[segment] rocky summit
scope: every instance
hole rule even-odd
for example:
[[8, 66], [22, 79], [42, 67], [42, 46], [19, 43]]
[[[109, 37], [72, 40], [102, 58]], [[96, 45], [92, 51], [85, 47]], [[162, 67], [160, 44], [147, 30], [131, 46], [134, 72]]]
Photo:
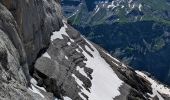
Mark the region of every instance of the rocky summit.
[[155, 80], [148, 73], [132, 69], [132, 68], [113, 57], [105, 50], [96, 44], [88, 40], [83, 36], [78, 31], [68, 24], [67, 19], [63, 16], [60, 4], [61, 0], [0, 0], [0, 100], [170, 100], [170, 89], [166, 86]]

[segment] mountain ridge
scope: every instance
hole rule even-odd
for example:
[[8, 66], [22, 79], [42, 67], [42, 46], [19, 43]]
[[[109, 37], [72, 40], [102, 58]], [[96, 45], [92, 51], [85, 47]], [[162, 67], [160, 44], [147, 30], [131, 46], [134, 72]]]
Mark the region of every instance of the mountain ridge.
[[3, 100], [58, 100], [101, 100], [105, 99], [112, 100], [112, 99], [119, 100], [134, 100], [138, 99], [143, 100], [153, 99], [166, 100], [170, 99], [170, 89], [154, 81], [140, 72], [136, 72], [134, 70], [110, 55], [102, 48], [86, 39], [75, 29], [69, 25], [61, 13], [60, 5], [58, 0], [34, 0], [30, 1], [26, 0], [9, 0], [9, 2], [0, 1], [3, 4], [0, 4], [0, 84], [0, 99]]
[[[160, 0], [156, 1], [155, 0], [151, 1], [143, 0], [145, 1], [139, 0], [94, 0], [90, 1], [86, 0], [78, 0], [79, 5], [75, 5], [74, 7], [74, 2], [70, 0], [70, 6], [73, 5], [73, 12], [75, 13], [69, 12], [71, 13], [65, 13], [65, 14], [73, 24], [78, 25], [88, 25], [93, 26], [105, 23], [123, 22], [129, 22], [153, 20], [160, 22], [168, 23], [169, 25], [169, 12], [168, 7], [170, 6], [168, 2], [169, 1], [164, 0], [158, 1]], [[63, 7], [69, 8], [69, 4], [65, 5], [65, 0], [62, 0], [63, 3]], [[66, 10], [68, 9], [64, 9], [64, 12], [68, 11]], [[84, 15], [85, 17], [85, 18], [83, 17]]]

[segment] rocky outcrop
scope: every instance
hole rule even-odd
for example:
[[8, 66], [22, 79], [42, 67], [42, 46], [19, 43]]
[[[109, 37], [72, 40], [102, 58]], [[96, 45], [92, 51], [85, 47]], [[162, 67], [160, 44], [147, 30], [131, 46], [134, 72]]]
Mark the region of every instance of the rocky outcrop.
[[[49, 47], [49, 48], [45, 54], [36, 61], [35, 66], [35, 72], [34, 76], [37, 78], [40, 85], [41, 86], [45, 86], [47, 90], [48, 91], [53, 92], [56, 97], [61, 98], [62, 95], [71, 97], [74, 100], [82, 100], [82, 99], [78, 94], [80, 91], [81, 93], [80, 89], [77, 84], [74, 77], [72, 77], [73, 73], [77, 77], [84, 83], [84, 87], [88, 90], [91, 86], [92, 85], [90, 79], [84, 76], [77, 70], [77, 66], [84, 69], [86, 74], [90, 77], [91, 77], [92, 69], [86, 67], [84, 62], [82, 62], [86, 60], [85, 55], [75, 50], [78, 49], [78, 45], [82, 46], [83, 49], [84, 47], [84, 45], [87, 44], [84, 39], [83, 40], [80, 36], [79, 32], [73, 29], [71, 26], [67, 25], [68, 27], [66, 30], [67, 34], [68, 32], [69, 37], [64, 35], [63, 36], [64, 39], [63, 40], [59, 39], [54, 40]], [[48, 57], [44, 55], [49, 55]]]
[[0, 99], [3, 100], [20, 100], [18, 99], [27, 100], [50, 100], [54, 97], [52, 96], [48, 96], [47, 93], [43, 93], [44, 95], [46, 94], [46, 97], [43, 98], [37, 94], [35, 94], [31, 87], [29, 90], [28, 85], [30, 77], [27, 63], [26, 58], [25, 51], [20, 35], [19, 37], [20, 31], [18, 30], [18, 26], [14, 18], [10, 12], [2, 5], [0, 3], [0, 77]]

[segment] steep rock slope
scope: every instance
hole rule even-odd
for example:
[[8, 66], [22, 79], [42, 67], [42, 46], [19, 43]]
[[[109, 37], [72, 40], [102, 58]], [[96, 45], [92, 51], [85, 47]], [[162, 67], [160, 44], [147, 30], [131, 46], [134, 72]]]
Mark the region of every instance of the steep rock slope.
[[[169, 89], [153, 80], [141, 72], [137, 71], [137, 73], [132, 69], [122, 63], [115, 58], [111, 57], [107, 52], [100, 47], [88, 41], [77, 31], [68, 24], [67, 23], [62, 16], [58, 1], [54, 0], [17, 0], [19, 1], [11, 0], [1, 1], [0, 8], [0, 79], [1, 86], [0, 91], [0, 99], [5, 100], [49, 100], [60, 99], [65, 100], [69, 99], [74, 100], [101, 100], [105, 99], [110, 100], [134, 100], [138, 99], [143, 100], [153, 99], [164, 100], [168, 100], [170, 96]], [[20, 9], [18, 16], [16, 8]], [[41, 18], [42, 23], [39, 22]], [[47, 16], [41, 16], [45, 14]], [[42, 27], [41, 25], [46, 25]]]
[[[157, 84], [156, 81], [152, 83], [148, 80], [139, 75], [132, 69], [130, 69], [125, 65], [116, 59], [112, 57], [101, 48], [96, 45], [91, 43], [83, 37], [74, 29], [70, 26], [63, 20], [64, 25], [59, 31], [55, 31], [51, 37], [51, 43], [49, 47], [45, 53], [36, 61], [35, 66], [35, 70], [34, 77], [38, 80], [38, 84], [41, 86], [46, 87], [47, 91], [53, 92], [56, 97], [63, 99], [66, 97], [68, 97], [74, 100], [87, 100], [85, 99], [94, 100], [102, 100], [104, 99], [109, 100], [113, 99], [118, 100], [133, 100], [137, 99], [144, 100], [157, 98], [161, 98], [160, 100], [164, 98], [168, 100], [169, 98], [169, 89], [163, 86], [160, 90], [157, 88], [150, 86], [153, 84]], [[167, 92], [161, 92], [165, 90]]]

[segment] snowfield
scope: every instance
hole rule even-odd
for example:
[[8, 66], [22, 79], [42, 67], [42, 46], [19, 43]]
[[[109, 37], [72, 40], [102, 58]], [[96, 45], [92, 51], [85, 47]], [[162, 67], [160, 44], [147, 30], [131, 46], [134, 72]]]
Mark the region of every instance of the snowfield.
[[[85, 93], [89, 98], [89, 100], [113, 100], [115, 97], [120, 95], [119, 88], [122, 85], [123, 81], [118, 78], [118, 77], [111, 68], [109, 64], [101, 57], [99, 53], [93, 45], [85, 39], [86, 41], [90, 46], [93, 50], [91, 50], [86, 44], [85, 46], [86, 50], [92, 54], [94, 56], [92, 57], [88, 54], [81, 48], [83, 50], [83, 54], [87, 59], [87, 61], [83, 61], [86, 63], [86, 67], [93, 69], [93, 71], [92, 75], [93, 79], [91, 80], [92, 84], [92, 87], [90, 89], [90, 93], [86, 91]], [[81, 69], [80, 72], [82, 71]]]

